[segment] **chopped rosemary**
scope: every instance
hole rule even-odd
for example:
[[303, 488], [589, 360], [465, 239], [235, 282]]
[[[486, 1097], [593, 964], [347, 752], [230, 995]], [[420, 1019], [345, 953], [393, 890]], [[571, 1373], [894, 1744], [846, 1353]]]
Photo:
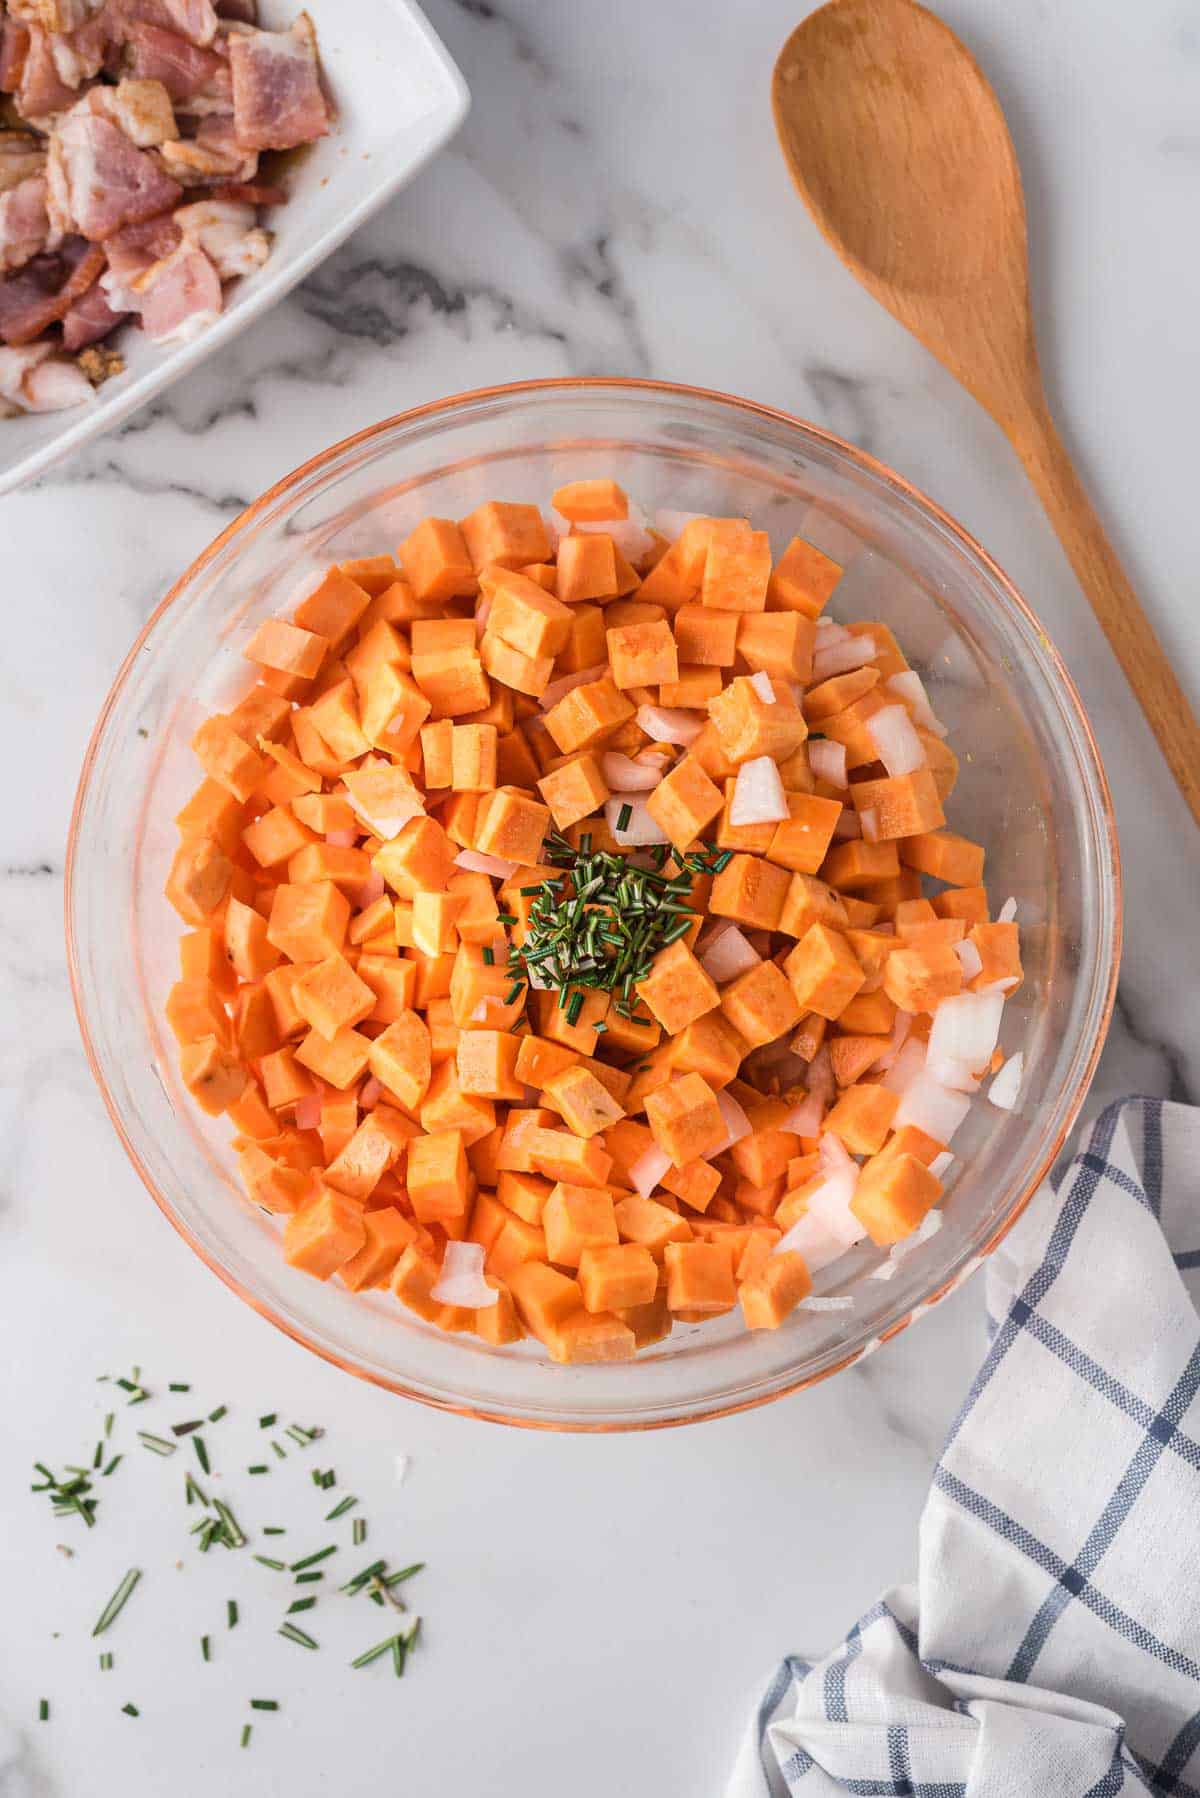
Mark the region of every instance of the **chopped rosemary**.
[[54, 1515], [58, 1517], [77, 1515], [82, 1517], [87, 1527], [93, 1527], [98, 1500], [90, 1496], [92, 1484], [89, 1470], [68, 1467], [66, 1471], [73, 1477], [60, 1479], [44, 1463], [35, 1462], [34, 1470], [43, 1476], [41, 1483], [30, 1483], [33, 1492], [48, 1492]]
[[202, 1426], [204, 1419], [196, 1419], [179, 1424], [171, 1426], [173, 1435], [180, 1438], [190, 1434]]
[[308, 1595], [295, 1600], [288, 1606], [286, 1614], [290, 1615], [303, 1612], [313, 1608], [317, 1602], [316, 1596]]
[[225, 1547], [236, 1548], [245, 1546], [247, 1539], [230, 1508], [222, 1500], [214, 1500], [212, 1505], [221, 1523]]
[[366, 1518], [358, 1517], [352, 1520], [352, 1541], [354, 1545], [359, 1545], [366, 1540], [367, 1528]]
[[231, 1599], [226, 1601], [227, 1621], [227, 1628], [232, 1629], [238, 1624], [239, 1616], [237, 1601]]
[[121, 1611], [140, 1579], [141, 1574], [139, 1569], [129, 1569], [103, 1610], [92, 1632], [93, 1637], [100, 1635], [109, 1628]]
[[168, 1388], [169, 1392], [176, 1392], [185, 1393], [191, 1390], [190, 1384], [174, 1382], [176, 1383], [169, 1383]]
[[315, 1650], [320, 1645], [304, 1631], [292, 1624], [285, 1622], [279, 1629], [277, 1633], [289, 1640], [307, 1648]]
[[280, 1571], [286, 1570], [285, 1563], [279, 1560], [256, 1554], [252, 1558], [257, 1562], [273, 1570]]
[[123, 1713], [135, 1718], [140, 1717], [140, 1710], [131, 1702], [121, 1706]]
[[211, 1659], [211, 1649], [210, 1636], [204, 1635], [200, 1638], [202, 1659], [208, 1663]]
[[199, 1435], [195, 1435], [191, 1438], [199, 1462], [206, 1475], [212, 1471], [205, 1443]]
[[273, 1451], [279, 1459], [287, 1459], [286, 1452], [276, 1440], [272, 1439], [270, 1445]]
[[494, 965], [495, 958], [494, 953], [491, 947], [485, 945], [482, 949], [482, 957], [484, 965], [489, 966]]
[[258, 1420], [260, 1428], [268, 1428], [273, 1427], [277, 1420], [277, 1413], [270, 1413], [262, 1416]]
[[249, 1746], [252, 1733], [252, 1726], [248, 1723], [243, 1726], [240, 1739], [240, 1745], [243, 1749]]
[[43, 1698], [39, 1701], [38, 1712], [39, 1720], [44, 1722], [49, 1720], [50, 1714], [49, 1700]]
[[112, 1474], [123, 1458], [123, 1454], [118, 1453], [109, 1460], [102, 1469], [102, 1476], [106, 1477]]
[[261, 1532], [265, 1535], [277, 1535], [286, 1533], [285, 1527], [280, 1526], [264, 1526]]
[[324, 1580], [325, 1574], [320, 1571], [306, 1571], [296, 1575], [295, 1583], [299, 1584], [319, 1582]]
[[296, 1562], [291, 1564], [290, 1570], [296, 1573], [306, 1570], [323, 1560], [337, 1551], [337, 1544], [331, 1544]]
[[208, 1421], [212, 1423], [219, 1422], [227, 1413], [228, 1407], [223, 1404], [217, 1407], [208, 1414]]
[[276, 1712], [281, 1708], [278, 1701], [266, 1699], [250, 1699], [250, 1709], [267, 1712]]
[[138, 1431], [138, 1438], [144, 1447], [161, 1456], [169, 1456], [175, 1452], [179, 1444], [145, 1431]]
[[203, 1490], [193, 1478], [189, 1472], [185, 1476], [185, 1491], [186, 1501], [188, 1506], [197, 1501], [207, 1508], [209, 1504], [209, 1500]]
[[99, 1667], [101, 1671], [107, 1671], [112, 1670], [114, 1663], [114, 1659], [111, 1652], [106, 1651], [99, 1654]]
[[358, 1503], [357, 1497], [347, 1496], [340, 1501], [326, 1516], [325, 1521], [335, 1520], [346, 1513]]
[[270, 1472], [269, 1464], [254, 1464], [247, 1468], [248, 1475], [264, 1475]]

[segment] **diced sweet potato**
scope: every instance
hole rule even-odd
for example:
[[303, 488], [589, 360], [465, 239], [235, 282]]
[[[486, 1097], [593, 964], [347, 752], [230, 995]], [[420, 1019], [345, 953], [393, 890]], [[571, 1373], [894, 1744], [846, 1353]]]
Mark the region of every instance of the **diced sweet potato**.
[[872, 1158], [862, 1168], [850, 1209], [865, 1227], [873, 1242], [881, 1246], [888, 1246], [902, 1240], [914, 1230], [941, 1195], [941, 1182], [920, 1159], [910, 1154], [891, 1154]]

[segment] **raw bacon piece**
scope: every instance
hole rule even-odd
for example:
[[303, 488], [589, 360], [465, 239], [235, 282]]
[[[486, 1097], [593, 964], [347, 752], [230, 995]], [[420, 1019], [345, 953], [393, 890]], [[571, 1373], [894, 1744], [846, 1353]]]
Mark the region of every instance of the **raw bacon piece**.
[[132, 143], [139, 148], [153, 148], [178, 138], [179, 134], [170, 97], [164, 84], [155, 79], [130, 77], [122, 80], [114, 87], [92, 90], [102, 95], [105, 113]]
[[91, 398], [92, 390], [89, 382], [75, 364], [53, 354], [55, 345], [47, 342], [20, 348], [0, 349], [0, 400], [16, 411], [47, 412], [69, 409]]
[[142, 326], [153, 342], [162, 343], [189, 341], [218, 318], [222, 308], [221, 282], [215, 268], [203, 250], [185, 241], [170, 256], [155, 264], [138, 278], [134, 286], [140, 300]]
[[222, 57], [210, 50], [199, 48], [177, 33], [140, 20], [132, 26], [128, 40], [133, 74], [139, 77], [158, 80], [165, 86], [172, 100], [177, 103], [188, 100], [228, 73]]
[[97, 280], [86, 292], [73, 302], [63, 317], [63, 349], [73, 353], [103, 339], [128, 315], [113, 309], [103, 288]]
[[93, 284], [103, 267], [103, 252], [81, 239], [74, 239], [59, 254], [36, 256], [23, 270], [0, 282], [0, 338], [10, 345], [27, 345], [62, 317], [75, 299]]
[[151, 156], [134, 146], [113, 123], [93, 112], [77, 109], [55, 129], [51, 139], [52, 180], [60, 179], [69, 215], [76, 229], [91, 240], [106, 239], [122, 225], [150, 217], [176, 204], [183, 190], [163, 172]]
[[265, 263], [270, 253], [270, 236], [257, 226], [254, 206], [204, 200], [188, 206], [180, 207], [173, 216], [183, 233], [185, 241], [196, 244], [211, 260], [223, 281], [250, 273]]
[[210, 184], [215, 181], [225, 183], [250, 181], [257, 172], [258, 152], [241, 147], [234, 135], [232, 115], [214, 114], [203, 119], [194, 139], [162, 145], [163, 166], [185, 187]]
[[62, 81], [55, 66], [51, 39], [45, 31], [35, 25], [28, 28], [28, 43], [15, 104], [24, 119], [28, 120], [47, 119], [71, 106], [77, 98], [76, 90]]
[[219, 17], [223, 20], [257, 25], [258, 21], [257, 0], [217, 0], [216, 9]]
[[22, 267], [45, 247], [50, 230], [46, 207], [47, 184], [44, 175], [32, 175], [0, 196], [0, 271], [11, 271]]
[[204, 48], [212, 43], [217, 31], [217, 14], [210, 0], [122, 0], [128, 17], [180, 35], [192, 44]]
[[229, 38], [236, 130], [241, 144], [258, 149], [288, 149], [314, 140], [329, 132], [329, 112], [319, 81], [315, 32], [307, 14], [302, 14], [287, 33], [234, 34]]
[[171, 213], [164, 213], [151, 219], [127, 226], [103, 244], [108, 264], [107, 270], [101, 277], [100, 284], [111, 306], [118, 311], [135, 312], [141, 308], [141, 296], [134, 291], [133, 283], [155, 263], [169, 256], [180, 245], [182, 235]]
[[107, 0], [95, 16], [71, 31], [50, 34], [50, 51], [57, 73], [64, 84], [73, 89], [94, 78], [104, 66], [112, 42], [123, 37], [124, 22], [115, 9], [120, 0]]
[[20, 87], [30, 39], [29, 29], [13, 17], [0, 17], [0, 92], [16, 94]]
[[8, 10], [13, 17], [55, 34], [72, 32], [83, 26], [103, 6], [103, 0], [9, 0]]
[[4, 193], [17, 186], [30, 177], [44, 173], [46, 158], [43, 141], [31, 134], [18, 131], [0, 131], [0, 193]]

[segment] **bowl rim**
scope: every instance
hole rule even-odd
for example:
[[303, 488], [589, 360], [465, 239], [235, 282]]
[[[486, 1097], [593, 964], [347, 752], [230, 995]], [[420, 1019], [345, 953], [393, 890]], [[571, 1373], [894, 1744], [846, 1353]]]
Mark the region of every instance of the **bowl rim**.
[[[72, 999], [88, 1064], [117, 1135], [132, 1166], [162, 1214], [209, 1270], [259, 1315], [299, 1345], [343, 1371], [400, 1396], [453, 1415], [535, 1431], [580, 1434], [628, 1433], [663, 1429], [735, 1415], [787, 1397], [836, 1374], [897, 1335], [956, 1288], [1002, 1242], [1029, 1205], [1074, 1126], [1096, 1070], [1113, 1014], [1122, 949], [1124, 900], [1120, 847], [1112, 796], [1094, 732], [1077, 687], [1058, 650], [1014, 582], [968, 530], [928, 495], [885, 463], [835, 433], [787, 411], [717, 389], [643, 377], [567, 376], [520, 380], [463, 391], [404, 410], [337, 441], [281, 477], [232, 520], [188, 565], [147, 619], [111, 681], [84, 754], [69, 823], [64, 872], [65, 947]], [[778, 425], [797, 428], [895, 489], [927, 514], [983, 565], [1010, 605], [1038, 635], [1093, 760], [1112, 871], [1113, 952], [1095, 1037], [1059, 1128], [1039, 1158], [1025, 1188], [987, 1241], [964, 1263], [871, 1342], [850, 1349], [830, 1365], [747, 1397], [709, 1402], [683, 1416], [588, 1420], [514, 1416], [504, 1411], [438, 1397], [346, 1359], [282, 1317], [219, 1264], [176, 1213], [156, 1185], [124, 1125], [96, 1054], [84, 1005], [72, 899], [81, 821], [101, 740], [119, 694], [148, 637], [181, 594], [238, 533], [278, 499], [350, 451], [388, 433], [476, 403], [570, 390], [629, 392], [712, 402]]]

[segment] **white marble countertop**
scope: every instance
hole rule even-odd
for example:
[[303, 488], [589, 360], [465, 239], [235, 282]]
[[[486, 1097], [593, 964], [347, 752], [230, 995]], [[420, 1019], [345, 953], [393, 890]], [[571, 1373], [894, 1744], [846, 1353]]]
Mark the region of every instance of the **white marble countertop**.
[[[775, 147], [767, 100], [770, 62], [804, 0], [710, 7], [640, 0], [430, 0], [429, 13], [473, 87], [474, 112], [451, 150], [286, 303], [136, 419], [0, 511], [0, 580], [9, 645], [0, 674], [0, 753], [12, 773], [0, 819], [3, 997], [0, 1300], [10, 1372], [0, 1458], [1, 1713], [15, 1730], [4, 1794], [375, 1793], [644, 1794], [719, 1791], [751, 1696], [784, 1650], [825, 1648], [884, 1585], [912, 1575], [916, 1524], [931, 1463], [984, 1340], [977, 1282], [852, 1373], [763, 1411], [696, 1429], [605, 1440], [540, 1437], [442, 1417], [345, 1379], [275, 1333], [218, 1286], [153, 1210], [110, 1130], [78, 1045], [59, 936], [63, 844], [79, 759], [109, 681], [141, 622], [173, 577], [245, 502], [307, 455], [379, 416], [454, 390], [531, 375], [645, 373], [737, 391], [823, 422], [899, 468], [966, 523], [1025, 589], [1073, 670], [1094, 720], [1115, 791], [1128, 878], [1126, 950], [1117, 1017], [1089, 1108], [1125, 1090], [1200, 1097], [1199, 840], [1012, 454], [974, 404], [841, 271], [795, 198]], [[1200, 25], [1181, 0], [948, 1], [940, 9], [980, 56], [1009, 111], [1028, 187], [1041, 343], [1060, 417], [1162, 634], [1200, 702], [1200, 629], [1196, 628], [1194, 415], [1200, 292]], [[379, 1551], [429, 1561], [420, 1596], [428, 1635], [404, 1685], [379, 1690], [383, 1671], [350, 1675], [339, 1647], [315, 1657], [277, 1641], [252, 1583], [205, 1562], [175, 1573], [181, 1538], [177, 1494], [152, 1513], [114, 1478], [106, 1525], [84, 1540], [40, 1513], [24, 1488], [35, 1455], [63, 1460], [94, 1438], [99, 1372], [136, 1361], [152, 1383], [193, 1378], [248, 1439], [262, 1409], [331, 1425], [323, 1457], [370, 1510]], [[113, 1631], [114, 1672], [100, 1674], [86, 1626], [132, 1560], [147, 1568], [141, 1625]], [[259, 1718], [251, 1753], [236, 1747], [248, 1695], [279, 1697], [283, 1712]], [[224, 1598], [249, 1589], [238, 1634], [223, 1631]], [[197, 1637], [211, 1626], [218, 1652], [202, 1666]], [[394, 1453], [414, 1457], [408, 1482], [394, 1485]], [[134, 1464], [139, 1493], [164, 1469]]]

